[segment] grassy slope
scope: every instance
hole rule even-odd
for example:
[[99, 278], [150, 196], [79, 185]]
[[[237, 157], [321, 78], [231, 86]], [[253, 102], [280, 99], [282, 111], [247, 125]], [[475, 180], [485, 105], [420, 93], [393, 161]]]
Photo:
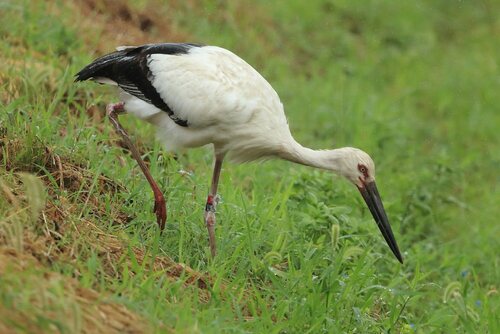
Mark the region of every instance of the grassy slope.
[[[221, 332], [422, 332], [499, 332], [500, 297], [497, 291], [500, 280], [496, 215], [500, 214], [498, 165], [499, 85], [500, 22], [495, 1], [467, 2], [432, 1], [418, 2], [373, 1], [355, 5], [348, 1], [229, 2], [222, 8], [210, 2], [173, 2], [153, 14], [147, 0], [132, 6], [111, 6], [98, 0], [92, 12], [86, 4], [82, 15], [66, 5], [45, 5], [41, 2], [0, 2], [0, 25], [0, 131], [0, 241], [0, 329], [11, 328], [33, 332], [57, 328], [60, 332], [91, 331], [96, 322], [128, 327], [132, 331]], [[211, 171], [210, 150], [198, 149], [181, 155], [175, 160], [155, 143], [149, 127], [129, 118], [123, 121], [136, 136], [169, 200], [169, 223], [166, 233], [159, 237], [150, 210], [152, 195], [139, 170], [121, 148], [102, 114], [105, 103], [114, 99], [111, 91], [91, 84], [73, 85], [72, 75], [95, 56], [120, 44], [186, 39], [224, 46], [240, 54], [264, 74], [282, 96], [296, 139], [311, 147], [357, 146], [371, 153], [377, 163], [379, 186], [407, 263], [397, 265], [352, 186], [331, 175], [278, 161], [240, 166], [227, 164], [223, 170], [217, 235], [221, 252], [215, 261], [209, 261], [205, 229], [200, 220]], [[191, 284], [197, 272], [173, 272], [169, 257], [204, 273], [196, 286]], [[126, 325], [114, 310], [101, 320], [103, 304], [140, 319]], [[20, 175], [19, 170], [39, 175], [45, 190], [36, 179]], [[118, 14], [123, 19], [111, 21], [105, 10]], [[21, 256], [29, 257], [25, 265], [17, 265]]]

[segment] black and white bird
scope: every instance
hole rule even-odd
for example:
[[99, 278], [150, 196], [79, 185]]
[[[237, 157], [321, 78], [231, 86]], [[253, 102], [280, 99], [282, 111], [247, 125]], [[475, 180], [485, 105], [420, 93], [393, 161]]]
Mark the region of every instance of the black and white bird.
[[358, 148], [345, 147], [329, 150], [314, 150], [301, 146], [291, 134], [281, 101], [275, 90], [255, 69], [235, 54], [223, 48], [193, 44], [164, 43], [118, 47], [116, 51], [99, 58], [81, 70], [76, 76], [76, 81], [92, 79], [100, 83], [118, 86], [121, 102], [107, 105], [107, 114], [112, 124], [128, 146], [132, 154], [139, 164], [154, 192], [155, 202], [154, 208], [159, 226], [163, 229], [166, 219], [166, 205], [163, 195], [127, 134], [118, 121], [118, 113], [128, 112], [156, 126], [158, 130], [158, 137], [168, 150], [197, 147], [209, 144], [213, 144], [215, 160], [212, 181], [205, 208], [204, 220], [209, 232], [209, 242], [212, 255], [216, 255], [215, 226], [215, 216], [217, 188], [223, 160], [226, 156], [237, 163], [274, 157], [334, 172], [343, 176], [358, 188], [386, 241], [397, 259], [402, 263], [403, 259], [388, 221], [375, 181], [375, 166], [369, 155]]

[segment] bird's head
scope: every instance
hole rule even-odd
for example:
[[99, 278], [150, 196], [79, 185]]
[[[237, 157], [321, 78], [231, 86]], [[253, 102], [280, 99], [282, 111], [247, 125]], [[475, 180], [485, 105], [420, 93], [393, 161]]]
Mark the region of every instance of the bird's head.
[[347, 147], [339, 149], [342, 157], [338, 172], [359, 188], [364, 186], [366, 184], [375, 181], [375, 166], [371, 157], [365, 152], [356, 148]]
[[345, 177], [350, 181], [358, 188], [384, 238], [399, 262], [403, 263], [403, 259], [398, 247], [391, 228], [379, 193], [375, 181], [375, 166], [373, 161], [369, 155], [363, 151], [355, 148], [348, 147], [337, 150], [342, 158], [337, 160], [337, 172], [341, 175]]

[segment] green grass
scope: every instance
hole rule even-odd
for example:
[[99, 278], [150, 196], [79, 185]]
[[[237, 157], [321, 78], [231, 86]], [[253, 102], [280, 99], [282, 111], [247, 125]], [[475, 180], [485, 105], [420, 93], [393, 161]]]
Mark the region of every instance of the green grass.
[[[150, 36], [152, 41], [171, 40], [154, 18], [159, 15], [172, 32], [184, 34], [192, 41], [228, 47], [248, 61], [272, 83], [283, 101], [294, 136], [305, 145], [316, 148], [355, 146], [369, 152], [377, 164], [377, 182], [406, 264], [397, 264], [355, 188], [343, 180], [326, 173], [280, 161], [241, 165], [225, 164], [221, 177], [217, 232], [219, 255], [211, 261], [202, 214], [210, 179], [212, 159], [210, 150], [201, 148], [174, 156], [161, 150], [149, 126], [126, 116], [122, 118], [150, 162], [152, 173], [165, 191], [169, 211], [166, 231], [160, 236], [153, 220], [151, 190], [133, 160], [117, 145], [118, 139], [103, 116], [105, 103], [116, 100], [112, 90], [90, 83], [74, 84], [72, 76], [101, 51], [94, 51], [104, 44], [111, 52], [117, 35], [104, 28], [114, 15], [96, 14], [93, 25], [85, 25], [85, 16], [62, 2], [0, 2], [0, 31], [0, 248], [33, 255], [33, 264], [10, 272], [8, 264], [0, 264], [0, 324], [24, 333], [55, 329], [66, 334], [87, 329], [81, 300], [62, 290], [65, 284], [46, 279], [53, 272], [82, 288], [98, 291], [104, 302], [122, 305], [142, 318], [146, 328], [183, 333], [381, 333], [500, 333], [499, 251], [500, 180], [499, 173], [500, 115], [499, 111], [500, 7], [495, 1], [428, 1], [412, 2], [375, 1], [199, 2], [171, 2], [151, 15], [153, 26], [145, 35], [131, 32], [126, 44], [145, 42], [136, 36]], [[153, 260], [168, 257], [209, 276], [208, 291], [189, 284], [188, 273], [172, 279]], [[142, 1], [131, 8], [146, 16], [151, 2]], [[46, 285], [48, 297], [37, 303], [28, 302]], [[43, 181], [44, 188], [35, 180], [18, 172], [34, 174]], [[119, 250], [113, 253], [109, 240], [117, 243]]]

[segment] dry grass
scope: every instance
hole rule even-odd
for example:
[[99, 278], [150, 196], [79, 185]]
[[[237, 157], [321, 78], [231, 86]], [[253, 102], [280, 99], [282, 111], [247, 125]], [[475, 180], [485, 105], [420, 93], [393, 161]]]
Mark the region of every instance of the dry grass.
[[[33, 255], [27, 250], [19, 252], [12, 248], [1, 246], [0, 251], [0, 275], [15, 275], [22, 278], [18, 285], [32, 287], [32, 292], [29, 300], [32, 308], [40, 311], [32, 313], [19, 308], [7, 309], [4, 305], [0, 310], [0, 333], [14, 333], [21, 328], [31, 333], [41, 333], [40, 322], [37, 318], [42, 316], [51, 319], [53, 323], [48, 325], [48, 330], [55, 332], [61, 331], [56, 324], [60, 322], [75, 324], [71, 329], [84, 333], [149, 333], [151, 329], [146, 321], [140, 316], [129, 310], [121, 304], [110, 301], [107, 296], [92, 289], [82, 288], [77, 280], [53, 272], [47, 271], [45, 266]], [[62, 313], [59, 306], [62, 300], [72, 306]], [[57, 294], [52, 294], [51, 288], [62, 287]], [[41, 243], [29, 245], [34, 249], [38, 249]], [[50, 311], [58, 308], [58, 312]], [[26, 275], [19, 275], [24, 271]]]
[[[140, 247], [128, 245], [127, 241], [106, 232], [94, 223], [106, 214], [111, 215], [117, 224], [126, 224], [132, 218], [115, 208], [110, 214], [100, 198], [103, 194], [127, 191], [125, 187], [102, 175], [94, 175], [83, 166], [57, 154], [42, 144], [29, 148], [36, 161], [26, 165], [19, 156], [25, 149], [21, 140], [0, 138], [0, 160], [5, 162], [6, 171], [11, 174], [0, 179], [0, 192], [7, 207], [5, 218], [0, 223], [0, 276], [7, 272], [20, 277], [25, 277], [26, 282], [17, 282], [23, 286], [33, 286], [40, 290], [30, 302], [35, 309], [40, 310], [41, 314], [32, 314], [18, 307], [0, 309], [0, 332], [7, 332], [15, 324], [23, 324], [25, 330], [36, 333], [41, 329], [36, 316], [46, 318], [53, 322], [76, 323], [75, 328], [85, 333], [112, 333], [116, 332], [141, 333], [150, 331], [146, 321], [123, 305], [107, 301], [109, 293], [99, 293], [92, 289], [82, 287], [78, 280], [81, 274], [76, 267], [73, 273], [74, 278], [64, 276], [52, 268], [54, 264], [62, 265], [78, 263], [91, 252], [99, 257], [102, 267], [102, 274], [106, 280], [120, 280], [123, 267], [127, 267], [130, 276], [135, 275], [133, 262], [155, 275], [163, 275], [170, 281], [181, 281], [185, 288], [196, 288], [200, 290], [197, 294], [201, 302], [207, 302], [210, 298], [209, 286], [213, 284], [208, 276], [163, 256], [153, 256]], [[43, 292], [55, 281], [62, 285], [64, 293], [53, 298], [44, 296]], [[74, 311], [52, 313], [44, 311], [56, 307], [61, 300], [70, 301]], [[92, 214], [93, 220], [80, 218], [82, 203]], [[79, 193], [77, 202], [67, 197], [75, 193]], [[38, 209], [32, 209], [39, 200], [43, 205]], [[65, 314], [64, 319], [57, 318], [55, 314]], [[30, 195], [28, 189], [39, 189]], [[35, 210], [35, 218], [31, 217]], [[38, 176], [25, 177], [33, 174]], [[26, 271], [26, 275], [19, 274]]]
[[[70, 236], [79, 235], [75, 239], [84, 238], [106, 257], [110, 268], [125, 257], [127, 246], [115, 236], [105, 233], [91, 221], [82, 220], [75, 224], [68, 223], [78, 215], [80, 206], [83, 201], [98, 221], [106, 210], [99, 198], [105, 193], [127, 192], [127, 188], [102, 174], [95, 176], [83, 166], [65, 157], [60, 157], [47, 147], [32, 147], [33, 150], [43, 150], [40, 161], [36, 164], [28, 165], [16, 164], [16, 153], [21, 150], [22, 146], [19, 141], [2, 138], [0, 142], [0, 160], [6, 161], [6, 169], [17, 173], [24, 172], [38, 174], [48, 192], [45, 206], [41, 212], [37, 222], [44, 223], [44, 237], [40, 238], [30, 233], [23, 235], [26, 245], [24, 250], [39, 259], [46, 257], [47, 262], [52, 262], [60, 259], [61, 254], [69, 254], [68, 260], [77, 252], [69, 246], [61, 247], [58, 243], [63, 235]], [[207, 277], [183, 265], [175, 263], [167, 257], [156, 257], [152, 262], [142, 249], [135, 247], [131, 249], [140, 265], [144, 261], [151, 262], [151, 269], [155, 271], [164, 271], [169, 278], [176, 280], [185, 274], [187, 286], [193, 284], [205, 290], [209, 283]], [[3, 181], [1, 189], [7, 201], [12, 205], [11, 216], [21, 215], [29, 205], [29, 200], [23, 192], [21, 179], [15, 178], [10, 186]], [[133, 218], [119, 211], [112, 214], [116, 224], [125, 224]], [[80, 192], [78, 202], [72, 202], [63, 194], [69, 194]], [[80, 191], [88, 188], [95, 188], [92, 192]], [[56, 183], [58, 188], [53, 188]]]

